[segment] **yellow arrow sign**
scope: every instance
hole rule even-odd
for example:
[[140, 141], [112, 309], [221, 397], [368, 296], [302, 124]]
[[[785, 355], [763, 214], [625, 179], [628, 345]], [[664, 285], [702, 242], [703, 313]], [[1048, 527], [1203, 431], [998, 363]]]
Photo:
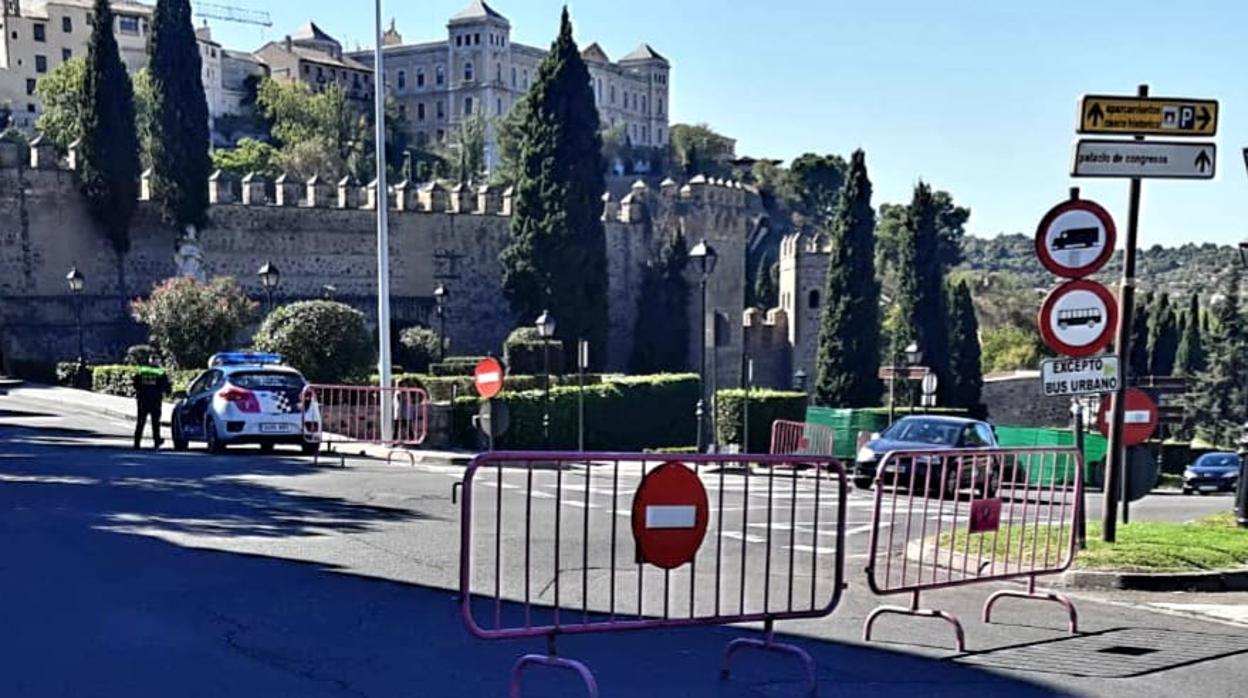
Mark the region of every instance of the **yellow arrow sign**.
[[1080, 105], [1079, 133], [1207, 137], [1217, 135], [1219, 103], [1215, 100], [1175, 98], [1154, 98], [1119, 96], [1087, 95], [1082, 98]]

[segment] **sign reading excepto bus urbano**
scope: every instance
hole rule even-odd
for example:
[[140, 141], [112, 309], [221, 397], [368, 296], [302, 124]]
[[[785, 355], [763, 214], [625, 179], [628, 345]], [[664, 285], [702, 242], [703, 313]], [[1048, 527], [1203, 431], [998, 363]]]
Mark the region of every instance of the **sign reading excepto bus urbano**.
[[1059, 397], [1106, 393], [1116, 391], [1121, 383], [1121, 376], [1119, 370], [1119, 358], [1114, 354], [1094, 357], [1074, 359], [1054, 359], [1044, 360], [1041, 365], [1041, 373], [1043, 394], [1047, 397]]
[[1103, 267], [1113, 254], [1116, 241], [1116, 228], [1111, 215], [1102, 207], [1093, 201], [1076, 199], [1058, 204], [1045, 215], [1038, 226], [1035, 237], [1035, 247], [1037, 255], [1045, 268], [1056, 275], [1068, 278], [1080, 278], [1096, 272]]
[[[1151, 437], [1159, 422], [1159, 411], [1157, 405], [1147, 393], [1137, 388], [1131, 388], [1126, 391], [1123, 422], [1123, 443], [1127, 446], [1133, 446], [1142, 443]], [[1103, 397], [1098, 415], [1098, 426], [1102, 434], [1108, 437], [1110, 432], [1111, 400]]]
[[1076, 358], [1088, 357], [1102, 350], [1110, 343], [1118, 314], [1116, 301], [1107, 289], [1099, 283], [1082, 279], [1067, 282], [1050, 292], [1043, 302], [1038, 319], [1039, 329], [1046, 344], [1057, 353]]
[[1080, 133], [1096, 134], [1151, 135], [1189, 137], [1211, 137], [1217, 134], [1219, 105], [1216, 100], [1155, 97], [1088, 95], [1082, 98], [1080, 108]]
[[1081, 177], [1124, 178], [1196, 179], [1201, 180], [1213, 179], [1216, 173], [1216, 145], [1211, 143], [1193, 143], [1169, 141], [1125, 141], [1086, 139], [1077, 142], [1071, 176]]

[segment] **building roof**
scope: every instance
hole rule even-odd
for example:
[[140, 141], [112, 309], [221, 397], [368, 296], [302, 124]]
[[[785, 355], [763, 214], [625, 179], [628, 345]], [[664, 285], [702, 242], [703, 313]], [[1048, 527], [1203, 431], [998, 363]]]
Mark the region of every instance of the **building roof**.
[[[44, 20], [48, 19], [47, 6], [54, 5], [72, 6], [87, 9], [93, 8], [94, 0], [33, 0], [20, 0], [22, 15], [28, 18]], [[110, 3], [114, 13], [129, 14], [151, 15], [154, 9], [152, 5], [147, 4], [133, 0], [115, 0]]]
[[373, 73], [372, 67], [361, 63], [353, 58], [345, 56], [339, 58], [327, 52], [306, 46], [292, 45], [288, 49], [284, 42], [275, 41], [267, 44], [255, 52], [261, 63], [265, 62], [262, 53], [271, 47], [281, 51], [289, 53], [303, 60], [324, 65], [351, 69], [367, 73]]
[[644, 43], [619, 60], [620, 62], [657, 60], [667, 63], [667, 59], [653, 49], [650, 45]]
[[604, 49], [597, 42], [593, 42], [581, 52], [582, 60], [599, 62], [610, 63], [610, 60]]
[[472, 0], [468, 5], [450, 18], [450, 22], [452, 23], [483, 19], [494, 19], [507, 22], [507, 18], [489, 6], [482, 0]]
[[313, 21], [309, 21], [290, 35], [293, 40], [311, 40], [332, 42], [337, 43], [335, 39], [323, 31]]

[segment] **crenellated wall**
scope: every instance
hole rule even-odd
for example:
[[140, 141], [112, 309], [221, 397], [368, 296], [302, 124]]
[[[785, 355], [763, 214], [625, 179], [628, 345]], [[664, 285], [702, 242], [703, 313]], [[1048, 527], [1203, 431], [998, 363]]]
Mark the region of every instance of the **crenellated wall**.
[[[0, 142], [0, 352], [5, 360], [71, 360], [75, 354], [75, 302], [81, 300], [89, 358], [113, 359], [145, 334], [130, 318], [127, 303], [173, 275], [232, 276], [258, 301], [265, 297], [255, 271], [268, 260], [282, 272], [276, 301], [323, 297], [329, 284], [335, 297], [376, 317], [376, 183], [299, 181], [285, 175], [271, 182], [256, 174], [235, 182], [218, 172], [209, 180], [209, 224], [192, 242], [163, 222], [150, 196], [150, 179], [143, 176], [140, 204], [131, 227], [132, 250], [119, 258], [88, 214], [73, 173], [74, 154], [59, 162], [50, 145], [36, 140], [27, 159], [15, 143]], [[440, 282], [448, 286], [447, 331], [456, 354], [499, 353], [506, 334], [517, 324], [502, 294], [499, 255], [509, 236], [512, 191], [402, 182], [389, 189], [392, 302], [395, 326], [432, 323], [433, 290]], [[610, 345], [602, 350], [611, 369], [625, 368], [631, 351], [644, 265], [664, 237], [683, 230], [691, 246], [705, 237], [719, 252], [719, 264], [708, 285], [709, 306], [729, 318], [718, 355], [721, 385], [740, 381], [747, 234], [763, 213], [756, 193], [735, 183], [696, 177], [682, 187], [669, 179], [656, 188], [637, 181], [619, 201], [605, 195], [603, 207], [608, 252]], [[74, 264], [87, 278], [82, 299], [70, 298], [63, 277]], [[697, 276], [691, 271], [690, 317], [697, 323]], [[697, 346], [690, 351], [690, 369], [698, 366]]]

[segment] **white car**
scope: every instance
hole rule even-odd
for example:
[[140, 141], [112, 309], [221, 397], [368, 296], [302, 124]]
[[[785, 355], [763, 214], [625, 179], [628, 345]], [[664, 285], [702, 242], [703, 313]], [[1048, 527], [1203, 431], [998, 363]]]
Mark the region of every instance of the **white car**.
[[220, 453], [233, 444], [258, 444], [266, 452], [278, 445], [298, 445], [306, 455], [319, 451], [321, 422], [318, 405], [312, 399], [304, 405], [307, 382], [297, 370], [282, 364], [281, 355], [249, 352], [227, 352], [214, 355], [209, 362], [209, 367], [194, 380], [176, 404], [172, 416], [172, 439], [175, 450], [186, 450], [191, 441], [205, 442], [210, 452]]

